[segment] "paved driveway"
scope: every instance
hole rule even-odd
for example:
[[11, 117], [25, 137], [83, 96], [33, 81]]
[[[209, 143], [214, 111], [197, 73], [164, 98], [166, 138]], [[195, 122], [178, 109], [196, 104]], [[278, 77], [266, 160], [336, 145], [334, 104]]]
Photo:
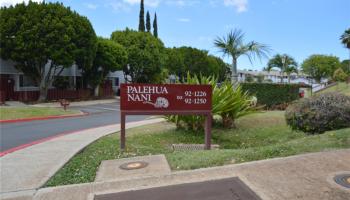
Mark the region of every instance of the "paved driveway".
[[[5, 124], [1, 124], [1, 137], [0, 139], [1, 143], [0, 152], [2, 152], [15, 147], [33, 142], [42, 139], [64, 133], [69, 132], [101, 126], [119, 123], [120, 121], [120, 112], [119, 103], [112, 103], [108, 104], [98, 104], [94, 105], [84, 106], [71, 107], [70, 109], [76, 109], [85, 112], [89, 113], [89, 115], [80, 117], [36, 121], [13, 123]], [[145, 119], [150, 116], [127, 116], [127, 122], [137, 121]]]

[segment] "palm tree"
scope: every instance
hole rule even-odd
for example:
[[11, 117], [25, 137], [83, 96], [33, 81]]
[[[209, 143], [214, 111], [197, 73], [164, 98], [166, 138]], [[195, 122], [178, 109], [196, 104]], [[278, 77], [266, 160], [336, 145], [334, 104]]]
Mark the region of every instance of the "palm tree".
[[244, 40], [244, 34], [241, 30], [237, 29], [235, 29], [222, 38], [218, 37], [215, 39], [214, 44], [217, 48], [219, 48], [221, 52], [223, 52], [224, 56], [231, 56], [232, 58], [232, 65], [231, 76], [232, 82], [236, 82], [237, 80], [237, 59], [242, 55], [243, 55], [247, 56], [251, 63], [253, 58], [257, 57], [260, 59], [263, 57], [268, 57], [269, 50], [270, 50], [268, 46], [254, 41], [245, 44], [243, 40]]
[[350, 50], [350, 28], [346, 30], [345, 31], [341, 37], [340, 36], [341, 42], [347, 47], [345, 48], [349, 48]]
[[286, 73], [288, 77], [288, 83], [290, 83], [290, 74], [294, 72], [296, 73], [298, 72], [297, 67], [297, 62], [290, 56], [286, 54], [280, 55], [282, 54], [277, 54], [271, 59], [269, 61], [266, 68], [267, 71], [271, 71], [273, 68], [277, 68], [280, 69], [281, 77], [281, 82], [282, 84], [283, 80], [284, 73]]
[[342, 45], [343, 43], [345, 47], [349, 49], [349, 73], [350, 71], [350, 28], [346, 30], [345, 31], [343, 34], [344, 35], [341, 35], [340, 39], [342, 43]]

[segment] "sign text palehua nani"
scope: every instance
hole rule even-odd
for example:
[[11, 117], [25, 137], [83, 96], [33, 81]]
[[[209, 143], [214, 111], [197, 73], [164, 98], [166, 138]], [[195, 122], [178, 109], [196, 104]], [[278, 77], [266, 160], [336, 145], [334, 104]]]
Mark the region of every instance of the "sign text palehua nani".
[[210, 85], [197, 85], [175, 84], [121, 84], [121, 110], [135, 110], [144, 111], [151, 110], [149, 111], [156, 110], [172, 111], [179, 110], [177, 111], [186, 110], [211, 110], [211, 102], [212, 90]]

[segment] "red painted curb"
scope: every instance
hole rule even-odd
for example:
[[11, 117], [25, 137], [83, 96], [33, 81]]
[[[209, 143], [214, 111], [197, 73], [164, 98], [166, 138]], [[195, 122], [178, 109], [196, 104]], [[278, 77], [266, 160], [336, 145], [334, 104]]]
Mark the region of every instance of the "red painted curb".
[[4, 120], [0, 120], [0, 124], [5, 123], [10, 123], [25, 122], [29, 121], [44, 120], [57, 119], [66, 118], [77, 117], [89, 115], [89, 113], [82, 113], [80, 114], [63, 115], [61, 115], [41, 117], [26, 118], [16, 119]]
[[72, 134], [79, 132], [88, 130], [102, 127], [107, 126], [114, 125], [115, 123], [111, 124], [110, 124], [98, 126], [91, 128], [82, 129], [78, 130], [70, 131], [63, 132], [56, 135], [34, 141], [33, 141], [29, 143], [25, 144], [6, 150], [2, 152], [0, 152], [0, 157], [2, 157], [8, 154], [31, 146], [45, 142], [50, 140], [56, 138], [67, 135]]

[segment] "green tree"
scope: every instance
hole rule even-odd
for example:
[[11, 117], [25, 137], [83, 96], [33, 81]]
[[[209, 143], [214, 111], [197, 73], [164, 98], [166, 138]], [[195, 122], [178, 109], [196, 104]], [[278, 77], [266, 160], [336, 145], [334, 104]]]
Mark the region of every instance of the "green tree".
[[166, 56], [167, 54], [165, 66], [169, 69], [169, 73], [177, 76], [180, 78], [185, 76], [187, 71], [190, 71], [186, 68], [185, 61], [185, 57], [183, 51], [182, 51], [178, 48], [167, 48], [166, 51]]
[[264, 75], [259, 73], [256, 78], [257, 78], [257, 82], [259, 83], [263, 83], [264, 81]]
[[159, 74], [163, 72], [162, 69], [164, 65], [164, 52], [165, 48], [161, 40], [154, 37], [149, 33], [145, 32], [138, 32], [128, 29], [124, 31], [116, 31], [112, 33], [111, 39], [116, 42], [122, 45], [126, 48], [128, 55], [128, 64], [124, 66], [123, 72], [124, 71], [126, 80], [130, 82], [137, 83], [135, 82], [144, 83], [154, 83], [159, 82]]
[[205, 76], [215, 76], [219, 82], [224, 82], [229, 76], [230, 72], [230, 68], [229, 64], [225, 63], [221, 58], [211, 55], [208, 55], [207, 59], [209, 64], [208, 63], [209, 70], [207, 75]]
[[297, 62], [290, 56], [286, 54], [280, 55], [282, 54], [278, 54], [269, 60], [269, 61], [266, 68], [267, 71], [271, 71], [273, 68], [277, 68], [280, 70], [281, 76], [281, 82], [282, 84], [283, 80], [284, 73], [286, 73], [288, 77], [288, 81], [290, 84], [290, 74], [294, 72], [297, 73], [298, 71], [297, 66]]
[[[78, 67], [84, 74], [84, 71], [88, 70], [93, 66], [93, 62], [96, 54], [97, 46], [97, 38], [95, 32], [94, 32], [91, 24], [87, 18], [83, 16], [84, 20], [82, 20], [76, 21], [75, 27], [77, 31], [76, 37], [75, 39], [77, 48], [78, 47], [79, 47], [76, 51], [76, 56], [75, 63]], [[91, 31], [85, 31], [87, 30], [93, 30]], [[85, 85], [81, 85], [82, 88]], [[83, 81], [82, 84], [84, 84]]]
[[139, 29], [137, 29], [141, 32], [144, 32], [145, 31], [145, 27], [144, 14], [144, 2], [145, 1], [141, 0], [140, 5], [139, 21]]
[[246, 78], [245, 81], [250, 83], [253, 82], [254, 82], [254, 78], [253, 75], [249, 74], [246, 74]]
[[7, 8], [3, 6], [0, 10], [0, 54], [3, 59], [9, 59], [15, 61], [15, 68], [22, 72], [36, 82], [40, 89], [40, 100], [46, 99], [49, 86], [54, 82], [55, 77], [59, 76], [64, 68], [70, 67], [75, 62], [81, 66], [90, 67], [96, 50], [96, 35], [89, 21], [75, 12], [65, 7], [60, 3], [37, 3], [29, 1], [27, 5], [23, 3], [12, 6]]
[[345, 31], [340, 38], [342, 43], [342, 45], [343, 43], [345, 47], [350, 49], [350, 28], [346, 30]]
[[228, 72], [228, 68], [227, 64], [217, 57], [208, 54], [208, 52], [206, 51], [190, 47], [182, 47], [176, 48], [167, 49], [167, 57], [166, 66], [169, 70], [169, 73], [177, 75], [180, 78], [187, 76], [188, 71], [192, 75], [214, 76], [218, 78], [220, 82], [221, 81], [225, 80]]
[[315, 54], [317, 55], [312, 55], [307, 58], [307, 59], [303, 61], [302, 66], [302, 70], [307, 74], [316, 79], [316, 81], [320, 82], [322, 78], [331, 78], [335, 70], [339, 68], [340, 66], [340, 62], [338, 57], [334, 56], [323, 55], [319, 55]]
[[334, 71], [333, 78], [333, 80], [341, 82], [345, 82], [348, 76], [342, 69], [343, 68], [338, 68], [338, 69]]
[[97, 43], [97, 49], [96, 56], [94, 60], [93, 65], [90, 69], [84, 71], [83, 75], [87, 79], [89, 84], [95, 89], [95, 96], [98, 96], [100, 84], [102, 84], [109, 72], [112, 72], [123, 69], [127, 62], [127, 53], [125, 48], [121, 45], [111, 40], [102, 38], [98, 38]]
[[151, 22], [149, 21], [151, 21], [149, 12], [147, 10], [146, 19], [146, 28], [147, 32], [149, 32], [150, 34], [151, 28]]
[[153, 27], [153, 33], [154, 37], [158, 38], [158, 28], [157, 21], [157, 17], [156, 12], [154, 16]]
[[341, 63], [343, 71], [349, 75], [350, 75], [350, 67], [349, 69], [350, 64], [350, 60], [343, 60]]
[[[349, 61], [350, 59], [350, 28], [346, 30], [340, 38], [342, 43], [345, 47], [349, 49]], [[348, 62], [348, 69], [345, 71], [348, 71], [350, 74], [350, 62]]]
[[257, 57], [260, 59], [263, 57], [267, 57], [267, 55], [270, 49], [269, 49], [267, 45], [252, 41], [248, 43], [244, 43], [244, 34], [241, 30], [237, 29], [235, 29], [222, 38], [218, 37], [214, 40], [214, 45], [222, 51], [225, 56], [230, 56], [232, 57], [232, 61], [231, 80], [236, 83], [238, 77], [237, 72], [237, 61], [239, 57], [243, 55], [247, 56], [251, 63], [253, 58]]

